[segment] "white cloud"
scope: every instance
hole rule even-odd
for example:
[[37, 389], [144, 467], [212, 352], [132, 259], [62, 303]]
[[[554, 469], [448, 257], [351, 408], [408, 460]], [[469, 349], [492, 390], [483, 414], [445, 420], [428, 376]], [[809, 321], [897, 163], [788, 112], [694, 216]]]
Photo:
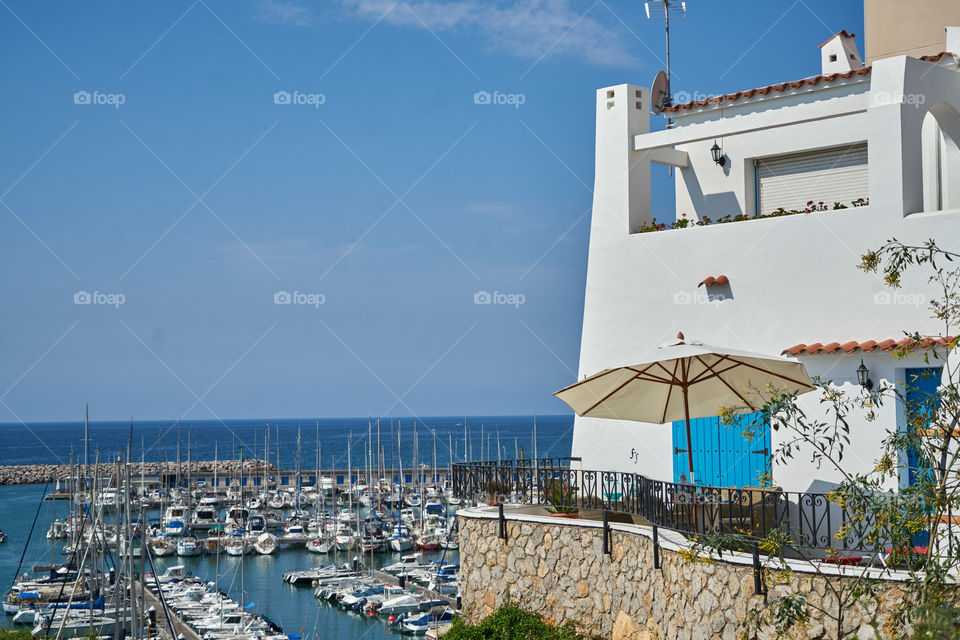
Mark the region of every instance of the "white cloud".
[[631, 42], [628, 31], [603, 3], [572, 0], [520, 0], [516, 2], [505, 2], [501, 0], [342, 0], [342, 4], [352, 17], [369, 20], [381, 19], [387, 24], [429, 29], [439, 34], [449, 31], [473, 32], [484, 38], [491, 47], [523, 59], [536, 60], [542, 57], [566, 57], [601, 66], [633, 65], [638, 60], [631, 52]]
[[282, 0], [262, 0], [259, 4], [259, 19], [267, 23], [300, 26], [310, 26], [312, 23], [312, 16], [310, 10], [305, 7], [294, 2], [289, 2]]

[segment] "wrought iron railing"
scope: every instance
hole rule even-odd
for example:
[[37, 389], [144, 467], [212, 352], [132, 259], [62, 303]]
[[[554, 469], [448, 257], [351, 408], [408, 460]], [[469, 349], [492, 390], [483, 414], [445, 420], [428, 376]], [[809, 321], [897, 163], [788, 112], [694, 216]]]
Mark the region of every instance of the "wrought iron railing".
[[[570, 466], [571, 458], [550, 458], [536, 460], [459, 463], [452, 467], [453, 492], [461, 499], [546, 506], [558, 511], [600, 510], [637, 516], [652, 525], [689, 535], [729, 534], [731, 538], [753, 544], [762, 539], [776, 539], [788, 549], [788, 555], [811, 556], [882, 553], [890, 546], [900, 549], [922, 545], [917, 539], [894, 541], [884, 539], [862, 509], [854, 514], [826, 493], [786, 492], [775, 488], [726, 488], [659, 481], [636, 473], [586, 470]], [[938, 555], [951, 553], [960, 546], [952, 523], [960, 519], [948, 513]]]

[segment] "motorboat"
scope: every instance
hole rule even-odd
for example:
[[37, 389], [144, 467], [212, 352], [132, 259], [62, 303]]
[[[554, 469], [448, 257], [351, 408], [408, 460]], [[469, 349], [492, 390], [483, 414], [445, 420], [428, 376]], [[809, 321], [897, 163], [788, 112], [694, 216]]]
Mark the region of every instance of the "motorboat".
[[416, 547], [421, 550], [432, 551], [440, 548], [440, 542], [438, 538], [431, 534], [426, 534], [418, 537], [416, 543]]
[[403, 631], [410, 634], [419, 635], [426, 634], [429, 630], [438, 628], [452, 622], [455, 615], [454, 611], [449, 608], [438, 614], [427, 613], [420, 616], [407, 618], [400, 624]]
[[187, 526], [183, 520], [170, 520], [164, 527], [163, 534], [167, 536], [175, 537], [184, 535]]
[[183, 557], [192, 557], [202, 555], [203, 551], [203, 546], [195, 536], [189, 535], [180, 538], [177, 543], [176, 551], [178, 556]]
[[249, 517], [247, 528], [251, 533], [256, 534], [265, 533], [267, 530], [267, 525], [266, 520], [262, 515], [254, 514]]
[[189, 576], [184, 565], [178, 564], [166, 568], [164, 572], [156, 577], [155, 581], [161, 585], [182, 581]]
[[424, 505], [424, 509], [427, 514], [437, 515], [441, 516], [445, 514], [446, 509], [442, 502], [439, 498], [428, 498]]
[[285, 527], [282, 542], [292, 545], [301, 544], [305, 544], [309, 537], [305, 528], [298, 520], [293, 520]]
[[419, 552], [402, 556], [399, 562], [383, 567], [382, 571], [396, 575], [402, 573], [417, 569], [424, 569], [434, 567], [431, 563], [424, 562], [422, 553]]
[[421, 597], [411, 593], [404, 593], [384, 601], [377, 611], [378, 615], [385, 616], [395, 616], [402, 613], [407, 613], [420, 611], [421, 603], [425, 600]]
[[198, 506], [190, 522], [191, 527], [198, 528], [208, 528], [218, 523], [216, 507], [207, 505], [209, 506]]

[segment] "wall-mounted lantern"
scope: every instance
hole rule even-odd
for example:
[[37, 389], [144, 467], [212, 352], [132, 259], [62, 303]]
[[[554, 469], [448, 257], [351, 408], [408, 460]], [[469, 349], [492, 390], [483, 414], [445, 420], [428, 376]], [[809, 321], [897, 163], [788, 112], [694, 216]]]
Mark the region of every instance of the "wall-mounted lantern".
[[725, 156], [721, 147], [720, 147], [715, 140], [714, 143], [710, 150], [712, 155], [713, 161], [718, 165], [722, 167], [725, 165]]
[[856, 370], [858, 383], [862, 387], [870, 391], [874, 385], [873, 381], [869, 377], [869, 371], [862, 359], [860, 365]]

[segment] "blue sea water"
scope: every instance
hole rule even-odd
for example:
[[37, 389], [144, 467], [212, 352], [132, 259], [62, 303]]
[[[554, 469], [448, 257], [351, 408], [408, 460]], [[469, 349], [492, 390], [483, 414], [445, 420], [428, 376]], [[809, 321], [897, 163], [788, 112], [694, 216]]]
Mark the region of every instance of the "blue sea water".
[[[219, 586], [239, 602], [242, 582], [245, 602], [254, 602], [256, 611], [277, 621], [289, 633], [301, 633], [304, 640], [355, 638], [382, 640], [401, 637], [389, 631], [382, 621], [345, 613], [315, 599], [311, 588], [296, 588], [282, 583], [283, 572], [329, 563], [334, 557], [311, 554], [302, 549], [290, 549], [271, 556], [221, 557], [218, 564], [215, 556], [157, 559], [158, 571], [171, 564], [182, 563], [195, 574], [211, 581], [219, 577]], [[481, 459], [481, 428], [483, 436], [483, 457], [496, 458], [498, 433], [504, 459], [522, 449], [527, 458], [533, 453], [533, 416], [467, 418], [468, 428], [464, 429], [464, 418], [427, 418], [417, 421], [418, 461], [431, 464], [435, 431], [438, 465], [465, 459], [464, 448], [472, 460]], [[25, 571], [33, 565], [60, 559], [59, 544], [52, 549], [45, 535], [55, 514], [63, 518], [67, 503], [41, 500], [45, 487], [41, 485], [0, 486], [0, 526], [9, 536], [8, 542], [0, 545], [0, 591], [12, 584], [22, 554]], [[351, 461], [359, 466], [369, 448], [367, 418], [328, 420], [283, 420], [269, 421], [271, 430], [279, 428], [281, 467], [292, 468], [296, 460], [297, 432], [301, 427], [302, 464], [310, 469], [315, 465], [317, 432], [323, 449], [324, 466], [346, 466], [347, 445], [351, 443]], [[83, 423], [37, 423], [25, 425], [0, 424], [0, 464], [28, 464], [66, 461], [71, 454], [83, 455]], [[139, 460], [142, 441], [146, 460], [158, 460], [157, 435], [161, 433], [163, 460], [176, 460], [177, 422], [135, 422], [131, 431], [130, 425], [116, 422], [90, 422], [89, 432], [91, 460], [98, 450], [101, 461], [111, 460], [132, 441], [132, 457]], [[229, 420], [222, 423], [211, 421], [183, 421], [181, 431], [183, 459], [189, 433], [194, 458], [213, 459], [215, 447], [221, 458], [231, 457], [243, 445], [245, 457], [262, 456], [266, 420]], [[567, 416], [537, 417], [537, 452], [541, 457], [570, 455], [573, 419]], [[386, 464], [399, 452], [405, 467], [414, 462], [414, 419], [402, 418], [393, 422], [380, 420], [380, 445]], [[376, 564], [396, 562], [398, 554], [376, 554]], [[275, 433], [271, 435], [271, 460], [276, 460]], [[27, 540], [35, 514], [38, 522], [28, 545]], [[11, 618], [0, 614], [0, 626], [10, 626]], [[457, 552], [449, 552], [444, 561], [458, 562]], [[401, 431], [399, 448], [395, 446], [397, 430]], [[376, 443], [376, 423], [370, 431]]]
[[[369, 453], [376, 457], [378, 434], [377, 421], [365, 418], [253, 420], [243, 419], [190, 421], [184, 420], [117, 422], [89, 422], [88, 454], [91, 464], [99, 453], [100, 462], [112, 462], [130, 443], [131, 457], [135, 462], [143, 456], [147, 462], [177, 460], [178, 433], [181, 459], [186, 460], [188, 447], [193, 460], [236, 459], [242, 450], [245, 459], [264, 457], [267, 430], [269, 425], [269, 460], [275, 463], [279, 453], [280, 467], [287, 469], [295, 468], [299, 430], [302, 466], [312, 469], [316, 466], [318, 436], [322, 452], [321, 468], [346, 468], [348, 443], [353, 466], [362, 468]], [[508, 459], [521, 452], [527, 459], [535, 453], [541, 457], [571, 455], [573, 416], [536, 416], [536, 448], [534, 444], [534, 416], [483, 416], [380, 419], [379, 424], [379, 444], [384, 466], [432, 464], [435, 443], [437, 464], [442, 466], [466, 460], [497, 459], [498, 443], [501, 457]], [[75, 461], [83, 458], [84, 450], [83, 422], [0, 423], [0, 465], [67, 463], [72, 452]]]

